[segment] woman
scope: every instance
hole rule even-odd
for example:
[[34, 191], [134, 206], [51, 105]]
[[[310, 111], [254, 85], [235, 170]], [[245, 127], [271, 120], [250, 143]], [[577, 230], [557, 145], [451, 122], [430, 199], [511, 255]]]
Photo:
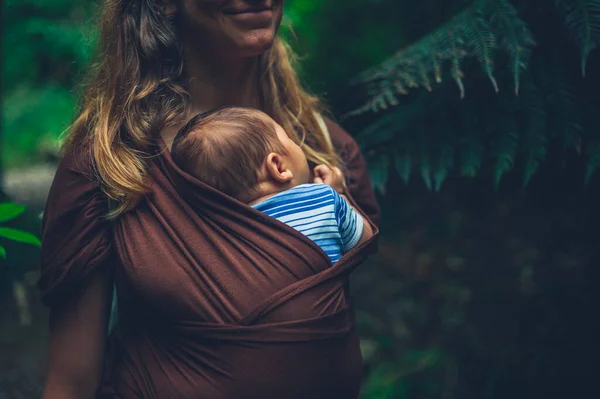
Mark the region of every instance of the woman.
[[[360, 384], [361, 360], [352, 314], [346, 295], [348, 274], [372, 248], [372, 240], [332, 267], [323, 254], [301, 234], [205, 186], [178, 170], [168, 155], [176, 131], [192, 115], [224, 105], [237, 105], [262, 109], [283, 126], [302, 147], [311, 163], [344, 167], [350, 197], [375, 224], [379, 213], [363, 159], [355, 142], [335, 123], [319, 118], [320, 103], [301, 88], [291, 66], [287, 46], [275, 36], [281, 20], [283, 0], [105, 0], [100, 21], [100, 58], [85, 94], [82, 110], [71, 130], [49, 197], [43, 223], [42, 272], [39, 284], [43, 300], [50, 308], [50, 353], [44, 399], [105, 397], [134, 398], [356, 398]], [[119, 329], [106, 337], [113, 281], [119, 295]]]

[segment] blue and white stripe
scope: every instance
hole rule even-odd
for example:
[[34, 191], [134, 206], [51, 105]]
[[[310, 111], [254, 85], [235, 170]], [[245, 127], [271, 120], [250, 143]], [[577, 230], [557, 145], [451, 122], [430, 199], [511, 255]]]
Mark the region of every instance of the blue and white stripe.
[[322, 248], [334, 264], [347, 252], [359, 242], [364, 228], [364, 222], [361, 216], [349, 206], [347, 202], [330, 186], [323, 184], [304, 184], [277, 194], [252, 206], [256, 209], [272, 217], [277, 219], [304, 234]]

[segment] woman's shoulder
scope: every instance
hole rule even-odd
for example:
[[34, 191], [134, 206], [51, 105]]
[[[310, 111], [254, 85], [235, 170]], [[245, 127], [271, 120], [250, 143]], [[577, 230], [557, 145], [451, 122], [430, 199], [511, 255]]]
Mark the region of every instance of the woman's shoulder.
[[61, 157], [57, 166], [57, 176], [59, 177], [65, 175], [78, 175], [88, 180], [95, 180], [96, 176], [94, 169], [93, 153], [92, 152], [91, 145], [86, 143], [78, 143], [73, 145], [65, 147], [62, 151]]
[[48, 194], [44, 216], [44, 225], [46, 226], [54, 221], [60, 221], [61, 217], [72, 212], [93, 204], [102, 211], [107, 207], [108, 201], [101, 188], [100, 182], [94, 169], [92, 153], [89, 146], [84, 144], [69, 147], [65, 149], [57, 166], [53, 181]]

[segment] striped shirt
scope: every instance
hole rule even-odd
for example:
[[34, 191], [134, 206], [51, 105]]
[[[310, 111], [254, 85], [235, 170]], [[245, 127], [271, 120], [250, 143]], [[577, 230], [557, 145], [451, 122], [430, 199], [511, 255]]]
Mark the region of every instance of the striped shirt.
[[254, 208], [290, 226], [305, 235], [323, 249], [334, 264], [347, 252], [359, 242], [362, 236], [364, 225], [364, 220], [333, 188], [324, 184], [303, 184], [277, 194], [263, 201], [253, 205]]

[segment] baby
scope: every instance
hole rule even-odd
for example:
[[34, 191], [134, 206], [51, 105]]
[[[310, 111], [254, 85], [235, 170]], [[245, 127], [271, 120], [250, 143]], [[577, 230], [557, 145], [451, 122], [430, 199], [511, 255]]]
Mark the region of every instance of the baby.
[[346, 200], [344, 194], [345, 185], [341, 170], [323, 165], [315, 166], [312, 181], [307, 159], [302, 149], [288, 137], [283, 128], [263, 112], [257, 110], [237, 107], [225, 107], [192, 118], [176, 135], [171, 152], [173, 160], [182, 170], [208, 185], [298, 230], [322, 248], [334, 265], [347, 252], [373, 235], [372, 229]]

